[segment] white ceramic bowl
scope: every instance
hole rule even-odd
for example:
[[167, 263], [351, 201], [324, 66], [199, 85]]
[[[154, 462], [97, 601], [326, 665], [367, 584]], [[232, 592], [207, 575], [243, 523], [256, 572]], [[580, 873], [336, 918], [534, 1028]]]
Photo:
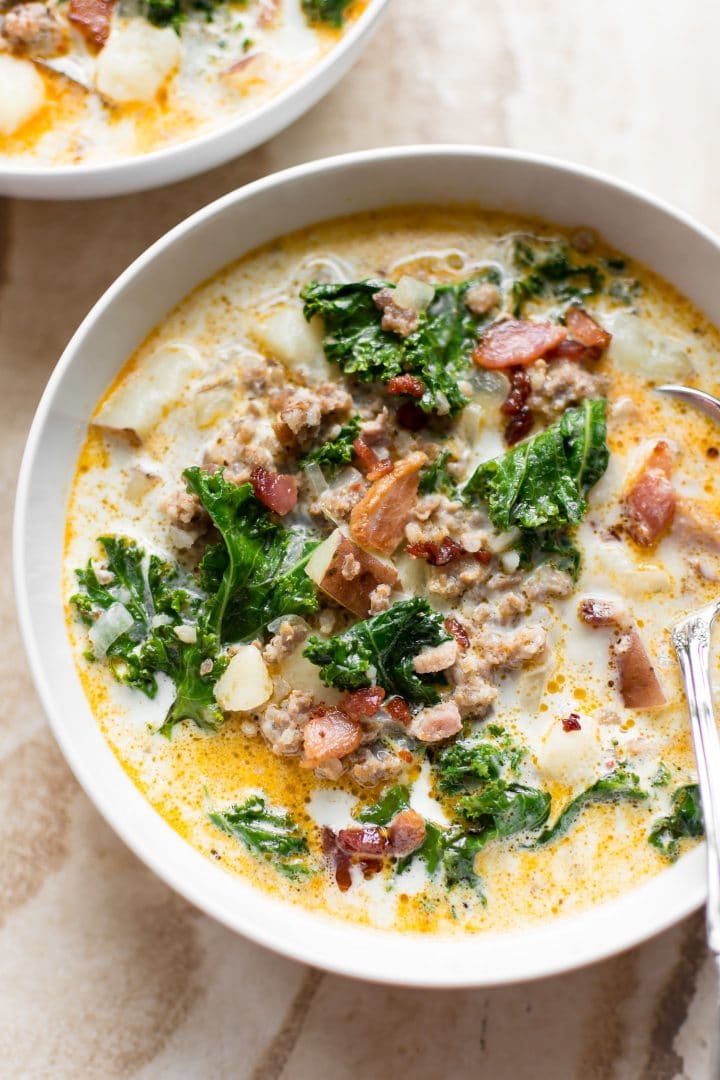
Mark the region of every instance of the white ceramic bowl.
[[20, 476], [15, 523], [15, 580], [21, 624], [34, 678], [57, 739], [73, 771], [102, 814], [138, 856], [187, 899], [232, 928], [269, 947], [316, 966], [362, 978], [420, 986], [490, 985], [549, 975], [614, 954], [671, 925], [704, 902], [704, 849], [698, 848], [641, 887], [579, 916], [555, 919], [540, 928], [521, 932], [449, 938], [393, 934], [333, 921], [274, 899], [226, 872], [194, 850], [156, 814], [119, 765], [96, 725], [74, 668], [61, 606], [61, 561], [67, 496], [88, 418], [118, 369], [164, 314], [199, 283], [239, 256], [276, 236], [336, 215], [409, 203], [476, 203], [484, 208], [527, 213], [567, 225], [586, 224], [597, 228], [608, 242], [652, 267], [698, 304], [713, 321], [720, 322], [720, 245], [703, 228], [645, 195], [587, 170], [545, 159], [495, 149], [428, 147], [373, 151], [316, 162], [262, 179], [217, 201], [172, 230], [132, 264], [91, 311], [69, 345], [50, 380], [32, 425]]
[[350, 68], [376, 28], [389, 0], [371, 0], [366, 9], [343, 36], [336, 46], [303, 76], [257, 109], [183, 142], [136, 157], [101, 164], [52, 166], [16, 165], [0, 158], [0, 195], [38, 199], [80, 199], [127, 194], [179, 181], [209, 170], [245, 153], [271, 138], [301, 116], [320, 100]]

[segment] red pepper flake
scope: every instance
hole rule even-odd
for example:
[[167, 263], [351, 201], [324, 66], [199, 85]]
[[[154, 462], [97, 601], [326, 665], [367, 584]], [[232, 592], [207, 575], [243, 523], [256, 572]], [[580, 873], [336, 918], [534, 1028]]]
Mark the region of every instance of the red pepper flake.
[[412, 401], [406, 401], [397, 409], [396, 418], [399, 425], [404, 428], [411, 431], [417, 431], [421, 430], [427, 426], [429, 422], [429, 416]]
[[450, 616], [444, 620], [445, 629], [454, 637], [460, 648], [466, 649], [470, 646], [470, 641], [468, 633], [464, 625], [454, 617]]
[[422, 398], [425, 391], [425, 384], [417, 377], [410, 374], [403, 374], [394, 377], [389, 380], [386, 387], [388, 392], [393, 395], [407, 394], [409, 396], [417, 399]]
[[406, 725], [410, 723], [412, 716], [409, 706], [405, 700], [399, 696], [395, 696], [386, 703], [385, 707], [392, 718], [401, 724]]
[[413, 754], [409, 750], [405, 749], [398, 749], [396, 752], [398, 757], [405, 762], [409, 764], [414, 761]]
[[346, 693], [340, 703], [341, 710], [354, 719], [360, 720], [374, 716], [379, 710], [385, 697], [385, 690], [379, 685]]
[[425, 541], [408, 544], [406, 548], [408, 554], [412, 557], [426, 560], [430, 564], [436, 566], [443, 566], [464, 555], [466, 551], [449, 536], [445, 536], [440, 544], [430, 541]]
[[298, 494], [297, 478], [293, 476], [275, 473], [262, 467], [257, 467], [251, 472], [250, 480], [257, 498], [267, 507], [282, 516], [294, 509], [297, 504]]
[[581, 730], [580, 716], [576, 713], [572, 713], [567, 718], [562, 719], [562, 726], [564, 731], [567, 732], [577, 731]]
[[321, 842], [323, 852], [333, 867], [336, 883], [341, 892], [346, 892], [352, 885], [351, 868], [351, 861], [349, 855], [339, 846], [335, 833], [328, 827], [323, 827], [321, 831]]

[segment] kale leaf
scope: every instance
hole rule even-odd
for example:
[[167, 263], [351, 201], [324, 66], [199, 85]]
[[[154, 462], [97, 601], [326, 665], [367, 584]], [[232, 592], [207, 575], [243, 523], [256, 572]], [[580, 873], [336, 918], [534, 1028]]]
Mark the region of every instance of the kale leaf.
[[701, 837], [704, 833], [703, 817], [698, 785], [693, 784], [679, 787], [673, 795], [671, 813], [656, 822], [649, 836], [649, 842], [668, 859], [675, 860], [679, 853], [681, 844], [685, 839]]
[[620, 765], [570, 801], [564, 808], [550, 827], [544, 830], [536, 840], [536, 845], [543, 845], [553, 842], [563, 836], [585, 808], [593, 804], [628, 800], [634, 802], [647, 798], [647, 793], [640, 786], [639, 777], [624, 766]]
[[604, 274], [595, 264], [579, 264], [573, 261], [567, 247], [563, 245], [554, 247], [542, 257], [524, 240], [516, 240], [512, 259], [517, 270], [524, 271], [513, 283], [511, 292], [515, 317], [521, 316], [526, 301], [548, 297], [570, 302], [580, 302], [586, 298], [597, 294], [603, 288]]
[[266, 858], [284, 875], [291, 878], [303, 876], [310, 872], [306, 859], [309, 850], [307, 839], [290, 815], [270, 808], [263, 797], [255, 795], [250, 797], [241, 805], [232, 806], [223, 811], [212, 810], [209, 814], [210, 821], [223, 832], [242, 841], [251, 853]]
[[362, 823], [369, 823], [381, 826], [389, 825], [393, 818], [400, 812], [409, 808], [409, 789], [405, 786], [398, 786], [390, 788], [375, 804], [368, 806], [354, 814], [355, 818]]
[[189, 12], [195, 11], [204, 13], [207, 21], [212, 21], [214, 9], [224, 0], [145, 0], [145, 16], [152, 25], [159, 27], [172, 27], [178, 35], [183, 25], [187, 20]]
[[328, 359], [338, 364], [344, 372], [366, 382], [379, 381], [385, 382], [403, 373], [412, 373], [423, 382], [426, 391], [416, 403], [426, 412], [439, 411], [456, 415], [468, 401], [460, 389], [458, 380], [470, 365], [470, 356], [484, 318], [473, 314], [464, 302], [469, 288], [478, 283], [476, 279], [461, 284], [436, 286], [434, 296], [425, 312], [420, 315], [417, 329], [406, 337], [381, 329], [382, 313], [373, 302], [373, 295], [384, 288], [394, 289], [394, 285], [378, 280], [338, 284], [312, 283], [301, 292], [306, 319], [320, 314], [325, 324], [324, 350]]
[[451, 639], [443, 625], [443, 615], [433, 610], [425, 599], [417, 597], [396, 603], [386, 611], [353, 625], [342, 633], [325, 640], [314, 635], [309, 638], [303, 655], [320, 668], [320, 678], [325, 685], [348, 690], [353, 690], [372, 685], [382, 686], [388, 694], [398, 694], [409, 702], [426, 705], [438, 703], [439, 696], [433, 684], [442, 681], [438, 676], [417, 675], [412, 661], [426, 647], [436, 646]]
[[353, 457], [353, 442], [359, 436], [361, 419], [357, 416], [351, 419], [346, 425], [342, 426], [337, 436], [304, 456], [300, 463], [303, 467], [310, 463], [315, 463], [325, 470], [330, 478], [335, 478], [340, 466], [349, 464]]
[[251, 484], [235, 485], [225, 480], [220, 472], [210, 473], [193, 466], [183, 473], [190, 491], [197, 495], [222, 536], [223, 544], [209, 548], [200, 566], [201, 582], [211, 596], [208, 602], [208, 622], [223, 643], [251, 639], [277, 617], [292, 614], [304, 615], [318, 610], [318, 603], [313, 583], [303, 570], [315, 545], [302, 530], [286, 528], [276, 523], [256, 497]]
[[352, 0], [302, 0], [302, 9], [307, 19], [312, 23], [326, 22], [335, 27], [341, 27], [343, 23], [345, 12]]
[[[202, 729], [215, 729], [222, 720], [222, 714], [214, 699], [214, 684], [226, 665], [226, 658], [217, 656], [219, 645], [218, 636], [202, 617], [203, 598], [183, 585], [178, 571], [154, 555], [146, 561], [145, 553], [134, 541], [118, 537], [102, 537], [98, 541], [105, 553], [107, 572], [113, 577], [104, 585], [90, 561], [84, 570], [76, 571], [81, 590], [70, 599], [87, 625], [92, 627], [101, 613], [120, 603], [132, 619], [132, 625], [108, 645], [105, 654], [115, 678], [154, 699], [158, 691], [157, 672], [163, 672], [175, 682], [176, 697], [167, 714], [161, 732], [168, 735], [177, 721], [192, 718]], [[210, 671], [204, 672], [206, 661], [210, 661]]]
[[516, 528], [528, 530], [579, 524], [587, 510], [586, 494], [605, 472], [610, 457], [606, 441], [605, 399], [590, 399], [575, 408], [570, 408], [550, 427], [509, 450], [503, 455], [480, 464], [464, 488], [464, 497], [481, 499], [487, 502], [489, 515], [494, 526], [501, 532]]
[[550, 811], [551, 799], [549, 793], [518, 783], [507, 783], [501, 779], [496, 779], [480, 788], [477, 792], [462, 797], [456, 804], [456, 812], [472, 826], [473, 834], [483, 837], [484, 842], [494, 839], [504, 839], [521, 832], [533, 831], [546, 823]]
[[419, 492], [424, 495], [439, 492], [449, 497], [453, 497], [456, 493], [457, 489], [454, 481], [447, 470], [447, 463], [451, 455], [449, 450], [445, 448], [432, 463], [421, 470], [419, 482]]
[[474, 744], [456, 743], [443, 749], [440, 753], [435, 764], [438, 777], [437, 784], [439, 791], [445, 794], [455, 794], [472, 790], [478, 783], [498, 779], [506, 762], [506, 755], [500, 747], [490, 742], [480, 742]]

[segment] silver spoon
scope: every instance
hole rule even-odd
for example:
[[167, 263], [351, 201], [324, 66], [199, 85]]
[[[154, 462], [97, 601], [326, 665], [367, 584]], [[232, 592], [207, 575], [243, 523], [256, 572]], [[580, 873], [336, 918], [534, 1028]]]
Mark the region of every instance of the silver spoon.
[[[706, 910], [707, 941], [715, 960], [720, 980], [720, 737], [714, 713], [710, 670], [711, 634], [714, 621], [720, 611], [720, 599], [687, 616], [674, 625], [671, 632], [672, 640], [680, 665], [688, 703], [706, 837], [708, 894]], [[656, 387], [660, 391], [697, 407], [720, 423], [720, 399], [701, 390], [680, 385], [669, 384]], [[716, 1034], [713, 1048], [712, 1077], [720, 1076], [720, 1053]]]

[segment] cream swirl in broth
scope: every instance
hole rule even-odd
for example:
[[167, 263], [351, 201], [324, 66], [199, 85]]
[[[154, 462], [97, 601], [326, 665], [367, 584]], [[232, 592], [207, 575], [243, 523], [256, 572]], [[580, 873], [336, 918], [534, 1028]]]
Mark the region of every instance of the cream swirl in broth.
[[687, 720], [668, 628], [674, 619], [714, 596], [720, 574], [717, 469], [720, 433], [709, 419], [655, 393], [652, 387], [671, 378], [715, 391], [716, 330], [669, 286], [583, 229], [572, 231], [473, 211], [413, 208], [323, 224], [255, 251], [196, 290], [156, 328], [109, 389], [91, 421], [69, 505], [65, 567], [68, 625], [86, 693], [111, 747], [153, 806], [200, 852], [294, 902], [378, 927], [461, 933], [528, 924], [604, 901], [655, 875], [703, 832]]

